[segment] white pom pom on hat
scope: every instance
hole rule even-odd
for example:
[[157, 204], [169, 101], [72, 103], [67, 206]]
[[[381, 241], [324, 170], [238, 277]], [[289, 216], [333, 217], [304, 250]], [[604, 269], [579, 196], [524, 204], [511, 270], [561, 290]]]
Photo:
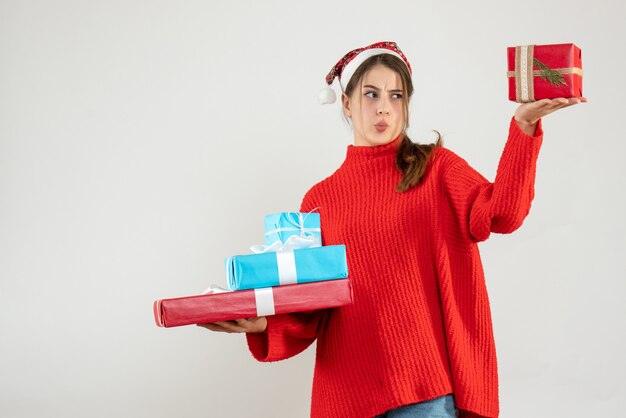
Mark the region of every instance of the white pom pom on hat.
[[318, 97], [320, 104], [330, 104], [336, 102], [336, 95], [331, 86], [337, 78], [342, 92], [343, 92], [357, 68], [367, 59], [373, 56], [383, 54], [391, 54], [403, 60], [407, 67], [411, 75], [412, 71], [410, 64], [405, 56], [395, 42], [384, 41], [375, 43], [361, 48], [354, 49], [343, 56], [331, 69], [326, 77], [327, 86], [321, 90]]
[[331, 104], [335, 102], [336, 100], [336, 95], [333, 89], [328, 85], [320, 91], [318, 99], [319, 99], [320, 104]]

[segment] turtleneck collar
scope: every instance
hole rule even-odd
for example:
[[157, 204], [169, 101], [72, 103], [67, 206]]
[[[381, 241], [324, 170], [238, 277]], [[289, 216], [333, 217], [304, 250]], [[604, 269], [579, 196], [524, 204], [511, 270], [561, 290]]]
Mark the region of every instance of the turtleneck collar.
[[401, 134], [390, 142], [386, 144], [375, 146], [362, 146], [348, 145], [346, 155], [345, 163], [350, 164], [352, 163], [367, 162], [373, 159], [378, 159], [379, 157], [390, 156], [395, 156], [399, 145], [403, 137], [403, 134]]

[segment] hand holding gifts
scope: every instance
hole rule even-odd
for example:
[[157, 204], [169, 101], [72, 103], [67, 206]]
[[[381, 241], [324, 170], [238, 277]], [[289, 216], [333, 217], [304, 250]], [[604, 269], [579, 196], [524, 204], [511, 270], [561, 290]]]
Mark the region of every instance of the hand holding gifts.
[[250, 247], [256, 254], [229, 257], [226, 261], [227, 280], [230, 290], [215, 288], [210, 289], [211, 294], [207, 294], [177, 298], [157, 300], [153, 306], [155, 321], [160, 327], [171, 327], [212, 322], [338, 307], [352, 303], [352, 289], [348, 278], [345, 245], [322, 246], [319, 213], [290, 213], [269, 214], [265, 219], [265, 245]]

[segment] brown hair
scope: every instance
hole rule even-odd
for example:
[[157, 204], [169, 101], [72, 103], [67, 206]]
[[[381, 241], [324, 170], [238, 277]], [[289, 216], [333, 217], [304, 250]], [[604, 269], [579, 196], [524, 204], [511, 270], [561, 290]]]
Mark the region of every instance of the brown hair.
[[435, 148], [442, 145], [442, 135], [436, 130], [437, 140], [432, 144], [421, 144], [413, 143], [407, 135], [406, 130], [409, 124], [408, 105], [410, 98], [413, 93], [413, 86], [411, 76], [406, 65], [401, 59], [389, 54], [379, 54], [366, 59], [357, 69], [345, 89], [345, 94], [349, 97], [360, 82], [364, 74], [374, 66], [380, 64], [396, 72], [400, 77], [402, 82], [405, 125], [403, 132], [403, 137], [399, 145], [396, 160], [396, 166], [403, 175], [402, 179], [396, 187], [396, 191], [403, 192], [408, 190], [412, 187], [420, 184], [430, 158]]

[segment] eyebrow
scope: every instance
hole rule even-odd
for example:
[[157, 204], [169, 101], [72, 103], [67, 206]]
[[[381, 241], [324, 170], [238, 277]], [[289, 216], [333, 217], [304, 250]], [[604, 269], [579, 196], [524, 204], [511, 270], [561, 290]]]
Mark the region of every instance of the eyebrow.
[[[364, 85], [363, 88], [370, 88], [376, 90], [376, 91], [380, 91], [381, 90], [377, 87], [372, 85]], [[401, 89], [391, 89], [390, 92], [403, 92], [403, 90]]]

